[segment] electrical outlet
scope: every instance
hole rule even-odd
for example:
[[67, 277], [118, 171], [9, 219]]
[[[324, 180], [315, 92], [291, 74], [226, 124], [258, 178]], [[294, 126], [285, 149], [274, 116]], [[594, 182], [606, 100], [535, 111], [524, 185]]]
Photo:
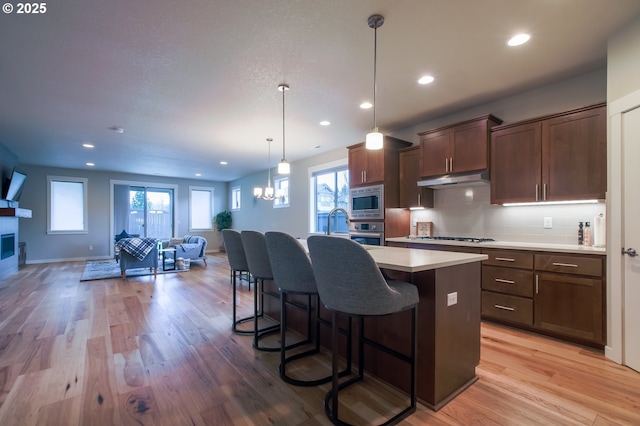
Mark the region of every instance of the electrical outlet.
[[447, 306], [451, 306], [457, 304], [457, 292], [455, 292], [447, 294]]
[[417, 226], [417, 218], [413, 218], [412, 221], [412, 225], [413, 227]]
[[551, 229], [552, 227], [552, 217], [544, 217], [543, 225], [544, 229]]

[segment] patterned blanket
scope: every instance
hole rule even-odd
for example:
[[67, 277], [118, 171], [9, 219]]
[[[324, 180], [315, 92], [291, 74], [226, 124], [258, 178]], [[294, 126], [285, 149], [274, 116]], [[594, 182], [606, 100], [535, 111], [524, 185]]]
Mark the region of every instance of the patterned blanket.
[[147, 255], [157, 244], [157, 239], [153, 238], [123, 238], [116, 243], [117, 247], [127, 252], [139, 260], [143, 260]]

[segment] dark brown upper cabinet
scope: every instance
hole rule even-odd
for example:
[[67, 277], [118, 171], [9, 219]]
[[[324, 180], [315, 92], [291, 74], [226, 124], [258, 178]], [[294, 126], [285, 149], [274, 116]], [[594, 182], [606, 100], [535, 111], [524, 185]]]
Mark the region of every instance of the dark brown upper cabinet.
[[489, 144], [491, 128], [502, 123], [500, 119], [491, 115], [481, 117], [447, 126], [419, 133], [421, 153], [420, 176], [425, 177], [438, 176], [447, 174], [468, 172], [489, 169]]
[[593, 199], [604, 199], [606, 190], [606, 108], [604, 104], [600, 104], [523, 122], [496, 127], [492, 130], [491, 141], [491, 203], [498, 204], [514, 202], [563, 201]]

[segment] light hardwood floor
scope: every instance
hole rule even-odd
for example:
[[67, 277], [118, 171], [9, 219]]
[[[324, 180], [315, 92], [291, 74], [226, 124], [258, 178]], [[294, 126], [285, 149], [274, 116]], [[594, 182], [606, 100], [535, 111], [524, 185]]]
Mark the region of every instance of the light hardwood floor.
[[[269, 425], [328, 425], [322, 402], [328, 385], [302, 389], [282, 383], [277, 374], [279, 354], [254, 351], [250, 337], [231, 334], [231, 291], [226, 255], [210, 255], [208, 268], [193, 262], [190, 272], [146, 277], [79, 282], [84, 262], [28, 265], [0, 284], [0, 425]], [[640, 374], [607, 360], [600, 352], [486, 323], [482, 325], [481, 362], [477, 369], [479, 380], [437, 413], [421, 406], [403, 425], [640, 425]], [[341, 416], [360, 425], [380, 420], [380, 412], [387, 414], [404, 398], [373, 380], [367, 378], [360, 387], [341, 393]], [[326, 355], [292, 369], [292, 374], [311, 374], [329, 366]], [[242, 314], [252, 310], [252, 297], [245, 284], [240, 292]]]

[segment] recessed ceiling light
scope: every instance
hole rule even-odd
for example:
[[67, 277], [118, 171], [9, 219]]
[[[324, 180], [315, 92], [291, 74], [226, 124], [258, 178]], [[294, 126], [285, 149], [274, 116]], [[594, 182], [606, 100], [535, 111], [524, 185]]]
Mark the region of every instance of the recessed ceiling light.
[[95, 164], [91, 162], [87, 162], [86, 165], [91, 167], [95, 166]]
[[222, 165], [226, 165], [229, 163], [226, 161], [220, 161], [220, 164]]
[[201, 175], [201, 173], [195, 173], [195, 176], [200, 177]]
[[108, 127], [108, 129], [120, 134], [124, 133], [124, 129], [121, 127], [117, 126], [113, 125], [115, 126]]
[[530, 40], [530, 35], [528, 34], [522, 33], [514, 36], [510, 39], [508, 40], [507, 44], [510, 46], [517, 46], [521, 45], [525, 43]]
[[434, 77], [430, 76], [431, 75], [428, 75], [421, 77], [418, 81], [419, 84], [424, 85], [431, 83], [434, 81]]
[[323, 126], [329, 126], [331, 123], [328, 121], [326, 120], [324, 120], [319, 123], [319, 124]]
[[82, 146], [86, 148], [94, 148], [94, 145], [89, 143], [84, 143]]
[[360, 108], [365, 109], [369, 109], [373, 107], [373, 105], [369, 102], [362, 102], [364, 103], [360, 104]]

